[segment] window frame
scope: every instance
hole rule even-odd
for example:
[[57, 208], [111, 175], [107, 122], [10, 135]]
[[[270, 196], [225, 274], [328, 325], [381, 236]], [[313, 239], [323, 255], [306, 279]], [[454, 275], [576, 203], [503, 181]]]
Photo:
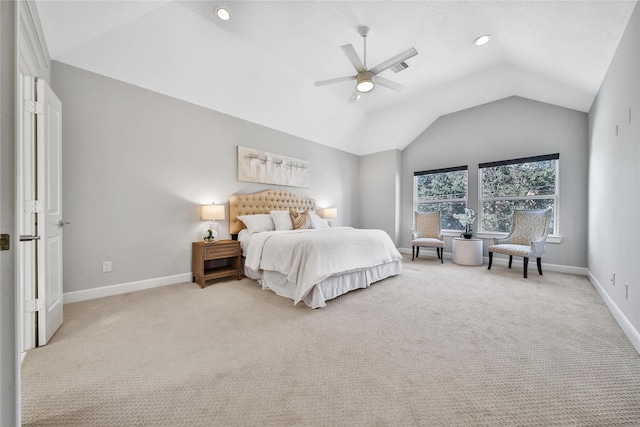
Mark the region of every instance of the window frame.
[[[478, 212], [477, 216], [478, 228], [478, 233], [486, 237], [499, 235], [503, 235], [509, 232], [488, 231], [484, 231], [482, 227], [484, 212], [483, 206], [485, 201], [499, 201], [504, 200], [508, 201], [527, 200], [542, 200], [553, 199], [553, 230], [550, 230], [548, 241], [555, 243], [561, 243], [559, 215], [560, 207], [560, 158], [559, 153], [550, 154], [490, 162], [487, 162], [478, 164]], [[483, 169], [491, 167], [535, 162], [555, 160], [555, 186], [553, 195], [522, 196], [504, 197], [483, 197]]]
[[[413, 181], [413, 212], [418, 212], [418, 203], [428, 203], [418, 201], [418, 187], [416, 184], [419, 176], [438, 174], [442, 174], [452, 172], [463, 171], [463, 170], [467, 172], [466, 181], [466, 192], [464, 198], [448, 199], [433, 199], [432, 202], [463, 202], [465, 207], [469, 207], [469, 170], [468, 165], [461, 166], [442, 168], [414, 172]], [[442, 228], [442, 218], [441, 221], [441, 232], [445, 235], [454, 231], [456, 235], [463, 229], [448, 229]], [[415, 228], [414, 217], [412, 217], [412, 228]]]

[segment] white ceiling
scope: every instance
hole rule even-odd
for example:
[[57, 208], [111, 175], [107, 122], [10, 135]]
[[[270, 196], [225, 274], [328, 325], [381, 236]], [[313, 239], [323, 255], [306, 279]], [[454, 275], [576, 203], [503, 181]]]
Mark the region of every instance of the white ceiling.
[[[360, 155], [392, 149], [403, 149], [442, 115], [515, 95], [581, 111], [589, 110], [637, 1], [222, 1], [72, 1], [38, 0], [37, 4], [51, 59], [69, 64], [348, 152]], [[315, 81], [356, 74], [340, 47], [350, 42], [362, 58], [363, 42], [356, 29], [363, 24], [371, 28], [367, 41], [367, 64], [369, 68], [412, 46], [420, 53], [407, 61], [409, 68], [396, 74], [389, 69], [379, 75], [407, 86], [401, 93], [379, 86], [355, 103], [347, 103], [356, 83], [350, 81], [316, 88]], [[231, 21], [222, 21], [213, 16], [213, 9], [222, 4], [232, 12]], [[489, 44], [478, 48], [471, 43], [475, 37], [488, 32], [494, 37]]]

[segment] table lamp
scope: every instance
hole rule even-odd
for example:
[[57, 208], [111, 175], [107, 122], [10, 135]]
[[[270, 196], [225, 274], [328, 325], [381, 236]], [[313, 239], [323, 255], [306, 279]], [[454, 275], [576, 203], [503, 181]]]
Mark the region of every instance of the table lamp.
[[212, 221], [209, 228], [209, 232], [206, 238], [207, 240], [218, 241], [219, 239], [219, 224], [214, 221], [219, 220], [225, 220], [225, 209], [224, 205], [218, 205], [213, 204], [209, 205], [202, 205], [202, 221]]
[[321, 210], [320, 215], [323, 218], [327, 219], [327, 223], [331, 226], [333, 222], [329, 219], [326, 218], [336, 218], [337, 216], [337, 208], [325, 208]]

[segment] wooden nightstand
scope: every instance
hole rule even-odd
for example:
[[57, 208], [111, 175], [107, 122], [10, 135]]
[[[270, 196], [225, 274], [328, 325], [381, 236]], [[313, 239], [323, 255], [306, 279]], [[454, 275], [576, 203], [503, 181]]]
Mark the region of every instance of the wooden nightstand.
[[192, 282], [198, 283], [203, 289], [207, 280], [235, 276], [239, 281], [242, 277], [241, 252], [239, 241], [229, 240], [222, 240], [213, 243], [197, 242], [192, 242]]

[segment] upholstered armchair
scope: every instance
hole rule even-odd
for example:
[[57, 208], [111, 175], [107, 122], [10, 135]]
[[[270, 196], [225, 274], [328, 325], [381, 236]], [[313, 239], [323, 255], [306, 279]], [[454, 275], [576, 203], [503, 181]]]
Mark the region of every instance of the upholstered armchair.
[[420, 247], [435, 247], [438, 258], [443, 264], [443, 257], [444, 241], [441, 233], [440, 212], [414, 212], [414, 228], [412, 231], [412, 261], [419, 256], [419, 251]]
[[513, 256], [519, 256], [523, 257], [523, 270], [524, 278], [527, 278], [527, 271], [529, 258], [535, 257], [537, 261], [538, 274], [542, 275], [541, 260], [545, 250], [545, 242], [548, 235], [551, 218], [551, 209], [545, 210], [515, 210], [509, 234], [503, 238], [494, 238], [494, 244], [488, 248], [489, 260], [488, 269], [491, 269], [493, 252], [509, 255], [509, 262], [508, 267], [511, 268]]

